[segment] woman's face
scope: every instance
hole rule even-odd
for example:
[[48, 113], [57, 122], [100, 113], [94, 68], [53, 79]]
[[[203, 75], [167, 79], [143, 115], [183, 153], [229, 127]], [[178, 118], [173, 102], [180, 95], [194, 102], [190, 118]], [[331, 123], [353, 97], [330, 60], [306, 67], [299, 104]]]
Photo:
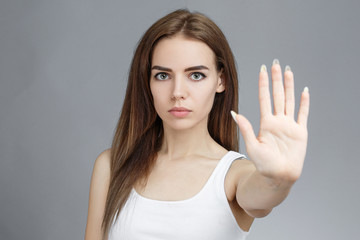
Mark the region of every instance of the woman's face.
[[193, 128], [201, 124], [207, 125], [207, 119], [213, 105], [215, 94], [224, 90], [224, 86], [221, 77], [221, 73], [217, 71], [215, 60], [215, 55], [211, 49], [204, 43], [198, 40], [187, 38], [182, 35], [176, 35], [170, 38], [165, 38], [159, 41], [155, 47], [153, 52], [152, 61], [150, 83], [151, 92], [154, 100], [154, 105], [159, 117], [163, 120], [163, 124], [177, 130]]

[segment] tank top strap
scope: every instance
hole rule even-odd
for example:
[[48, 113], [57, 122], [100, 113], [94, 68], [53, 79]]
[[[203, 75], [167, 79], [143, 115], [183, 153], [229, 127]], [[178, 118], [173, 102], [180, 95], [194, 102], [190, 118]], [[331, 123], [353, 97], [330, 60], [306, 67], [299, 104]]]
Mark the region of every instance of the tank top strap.
[[227, 173], [230, 168], [231, 164], [236, 160], [240, 159], [244, 159], [247, 157], [246, 156], [237, 152], [233, 151], [230, 151], [219, 161], [218, 165], [214, 171], [213, 174], [211, 181], [211, 184], [214, 188], [217, 198], [227, 203], [227, 200], [225, 192], [225, 180]]

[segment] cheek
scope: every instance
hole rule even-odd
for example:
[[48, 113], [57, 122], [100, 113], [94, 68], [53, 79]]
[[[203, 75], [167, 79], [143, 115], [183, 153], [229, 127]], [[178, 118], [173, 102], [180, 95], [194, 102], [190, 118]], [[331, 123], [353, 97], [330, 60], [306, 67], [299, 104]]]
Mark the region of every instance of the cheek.
[[158, 89], [155, 84], [151, 81], [150, 84], [150, 90], [154, 100], [154, 103], [156, 98], [157, 98], [158, 94]]
[[150, 83], [150, 87], [151, 93], [153, 97], [153, 101], [156, 111], [158, 112], [165, 102], [166, 100], [166, 95], [164, 87], [159, 85]]
[[215, 93], [213, 92], [211, 92], [206, 95], [206, 96], [204, 95], [202, 99], [203, 103], [203, 108], [206, 109], [208, 110], [206, 111], [210, 111], [213, 105], [214, 100], [215, 96]]
[[212, 106], [212, 103], [214, 99], [216, 91], [216, 88], [212, 86], [206, 85], [208, 86], [197, 86], [192, 90], [193, 92], [194, 100], [197, 102], [207, 106], [210, 105]]

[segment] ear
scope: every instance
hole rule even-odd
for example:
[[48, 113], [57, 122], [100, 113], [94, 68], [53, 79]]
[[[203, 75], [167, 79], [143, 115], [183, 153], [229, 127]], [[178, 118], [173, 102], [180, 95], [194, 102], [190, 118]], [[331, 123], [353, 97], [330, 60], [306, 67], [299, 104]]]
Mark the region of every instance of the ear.
[[218, 74], [218, 80], [217, 85], [216, 92], [219, 93], [223, 92], [225, 89], [225, 81], [223, 71], [223, 69], [221, 69]]

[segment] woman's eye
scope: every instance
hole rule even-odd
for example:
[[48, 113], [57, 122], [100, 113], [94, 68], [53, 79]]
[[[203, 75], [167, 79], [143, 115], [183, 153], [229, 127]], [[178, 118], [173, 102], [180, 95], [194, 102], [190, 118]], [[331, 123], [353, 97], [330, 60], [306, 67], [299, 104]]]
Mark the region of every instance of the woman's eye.
[[191, 79], [197, 81], [201, 80], [206, 77], [203, 73], [197, 72], [193, 73], [190, 75], [190, 77]]
[[155, 75], [155, 78], [158, 80], [167, 80], [169, 78], [168, 74], [164, 73], [159, 73]]

